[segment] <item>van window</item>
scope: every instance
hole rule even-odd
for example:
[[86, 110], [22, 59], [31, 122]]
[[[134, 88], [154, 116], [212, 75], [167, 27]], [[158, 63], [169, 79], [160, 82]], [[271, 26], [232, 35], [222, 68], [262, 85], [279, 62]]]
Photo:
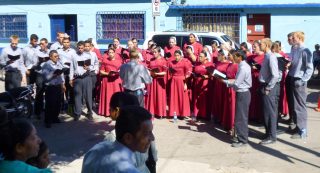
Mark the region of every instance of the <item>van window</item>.
[[221, 42], [218, 38], [214, 37], [205, 37], [201, 36], [200, 39], [203, 46], [207, 45], [211, 45], [211, 43], [214, 39], [215, 40], [219, 43], [220, 46]]

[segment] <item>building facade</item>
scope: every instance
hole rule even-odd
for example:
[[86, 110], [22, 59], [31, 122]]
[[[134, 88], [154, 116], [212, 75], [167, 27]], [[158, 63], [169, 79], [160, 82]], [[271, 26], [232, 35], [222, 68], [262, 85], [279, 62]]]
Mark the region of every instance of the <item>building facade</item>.
[[153, 17], [152, 8], [152, 0], [107, 0], [109, 1], [95, 0], [86, 1], [80, 0], [70, 0], [66, 1], [58, 0], [35, 0], [31, 1], [17, 0], [1, 0], [0, 9], [0, 47], [5, 47], [8, 43], [8, 37], [13, 34], [18, 34], [21, 38], [22, 46], [28, 42], [28, 37], [35, 32], [41, 38], [46, 37], [50, 42], [55, 42], [55, 37], [57, 31], [67, 32], [74, 41], [84, 40], [88, 38], [92, 38], [97, 41], [100, 48], [105, 49], [111, 41], [113, 37], [119, 37], [124, 45], [132, 36], [138, 38], [142, 44], [148, 33], [155, 31], [179, 30], [190, 31], [216, 31], [223, 32], [231, 36], [238, 42], [249, 41], [269, 37], [273, 40], [280, 40], [287, 51], [289, 48], [286, 42], [286, 37], [289, 32], [299, 30], [304, 31], [306, 35], [306, 40], [307, 47], [313, 49], [313, 45], [320, 42], [320, 37], [318, 33], [320, 20], [320, 2], [316, 0], [261, 0], [257, 1], [251, 0], [203, 0], [199, 1], [189, 0], [162, 0], [159, 5], [160, 11], [160, 16]]

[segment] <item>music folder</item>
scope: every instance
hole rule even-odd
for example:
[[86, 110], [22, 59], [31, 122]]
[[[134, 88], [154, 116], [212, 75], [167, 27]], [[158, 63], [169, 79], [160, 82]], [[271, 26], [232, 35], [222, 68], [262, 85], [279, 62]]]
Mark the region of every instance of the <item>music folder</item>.
[[223, 73], [215, 69], [216, 70], [214, 70], [212, 75], [219, 78], [223, 79], [227, 79], [226, 75]]
[[12, 55], [8, 54], [8, 58], [13, 61], [18, 60], [20, 57], [20, 55]]

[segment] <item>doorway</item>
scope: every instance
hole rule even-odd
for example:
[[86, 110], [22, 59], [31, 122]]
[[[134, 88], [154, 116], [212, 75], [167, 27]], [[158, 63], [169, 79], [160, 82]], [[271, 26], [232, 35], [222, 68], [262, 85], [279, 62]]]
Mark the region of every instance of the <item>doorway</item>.
[[51, 33], [51, 40], [52, 42], [56, 41], [56, 33], [59, 32], [64, 32], [68, 34], [70, 36], [71, 40], [72, 41], [76, 41], [78, 40], [77, 35], [77, 15], [49, 15], [50, 19]]
[[247, 39], [251, 44], [256, 40], [260, 40], [264, 38], [270, 38], [270, 14], [248, 14], [247, 17]]

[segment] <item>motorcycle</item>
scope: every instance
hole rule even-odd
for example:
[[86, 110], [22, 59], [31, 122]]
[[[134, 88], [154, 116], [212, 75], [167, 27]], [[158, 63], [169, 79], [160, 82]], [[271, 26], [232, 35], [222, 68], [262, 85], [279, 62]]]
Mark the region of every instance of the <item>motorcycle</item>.
[[2, 93], [0, 93], [0, 105], [7, 113], [9, 118], [21, 117], [30, 118], [33, 113], [33, 109], [32, 98], [33, 100], [32, 94], [34, 93], [33, 89], [33, 85], [27, 85], [29, 86], [18, 87]]

